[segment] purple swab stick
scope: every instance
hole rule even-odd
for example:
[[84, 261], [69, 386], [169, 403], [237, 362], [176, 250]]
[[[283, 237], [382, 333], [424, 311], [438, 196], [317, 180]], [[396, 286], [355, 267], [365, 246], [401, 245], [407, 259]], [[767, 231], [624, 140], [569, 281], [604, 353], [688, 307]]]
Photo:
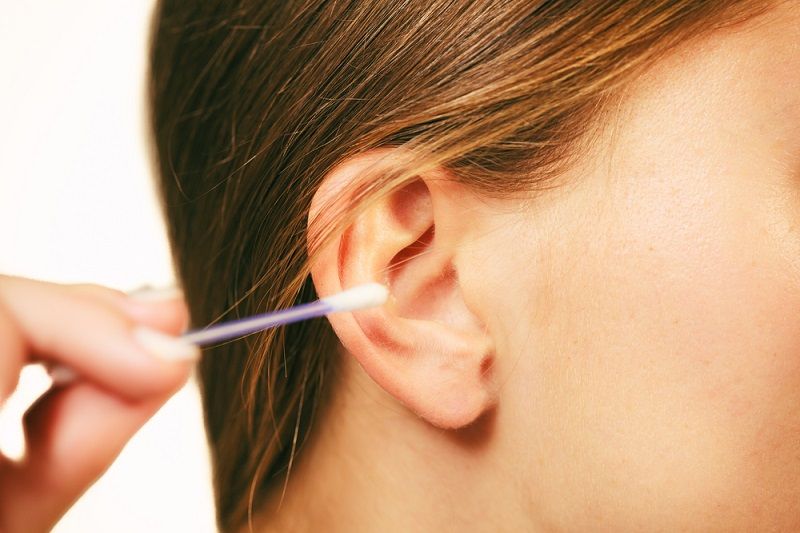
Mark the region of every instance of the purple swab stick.
[[197, 345], [203, 345], [215, 343], [237, 338], [274, 327], [323, 316], [331, 313], [358, 310], [382, 305], [388, 299], [388, 291], [386, 287], [377, 283], [367, 283], [312, 302], [303, 304], [286, 309], [233, 320], [212, 326], [187, 332], [180, 337], [182, 341]]

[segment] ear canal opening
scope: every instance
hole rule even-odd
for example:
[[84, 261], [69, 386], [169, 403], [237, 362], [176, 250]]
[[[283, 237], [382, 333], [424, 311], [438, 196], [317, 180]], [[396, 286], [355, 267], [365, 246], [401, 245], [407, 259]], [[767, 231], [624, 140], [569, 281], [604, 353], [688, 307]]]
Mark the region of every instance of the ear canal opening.
[[435, 228], [432, 224], [415, 242], [399, 251], [392, 259], [389, 264], [387, 270], [390, 280], [393, 273], [405, 263], [429, 251], [435, 235]]

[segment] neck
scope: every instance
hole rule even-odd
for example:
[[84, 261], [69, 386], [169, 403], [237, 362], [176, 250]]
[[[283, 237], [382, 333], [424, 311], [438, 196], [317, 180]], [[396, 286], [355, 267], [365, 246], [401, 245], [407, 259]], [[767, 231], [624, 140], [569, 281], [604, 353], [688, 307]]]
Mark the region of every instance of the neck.
[[442, 531], [530, 530], [532, 526], [521, 511], [519, 490], [514, 473], [507, 470], [506, 463], [495, 459], [496, 413], [489, 413], [469, 427], [458, 431], [445, 431], [433, 427], [400, 405], [374, 383], [352, 359], [345, 354], [330, 406], [314, 427], [310, 438], [296, 457], [284, 492], [282, 483], [278, 483], [272, 495], [259, 512], [254, 522], [254, 531]]

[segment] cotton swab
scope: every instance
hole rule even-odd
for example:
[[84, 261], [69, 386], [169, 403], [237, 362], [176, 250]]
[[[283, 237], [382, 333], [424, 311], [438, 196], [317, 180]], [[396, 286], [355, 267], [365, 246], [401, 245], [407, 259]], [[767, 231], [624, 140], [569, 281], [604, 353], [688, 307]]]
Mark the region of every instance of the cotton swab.
[[[351, 311], [383, 305], [388, 297], [388, 289], [379, 283], [367, 283], [312, 302], [277, 311], [246, 317], [191, 331], [176, 338], [182, 342], [199, 346], [237, 338], [271, 328], [339, 312]], [[64, 386], [76, 380], [78, 376], [71, 368], [61, 365], [53, 365], [48, 371], [55, 385]], [[175, 346], [164, 346], [164, 350], [171, 350]], [[151, 339], [151, 343], [164, 342], [157, 339]]]
[[350, 311], [383, 305], [388, 297], [388, 291], [386, 287], [377, 283], [367, 283], [312, 302], [277, 311], [251, 316], [188, 332], [177, 338], [182, 341], [200, 346], [237, 338], [274, 327], [318, 317], [333, 313]]

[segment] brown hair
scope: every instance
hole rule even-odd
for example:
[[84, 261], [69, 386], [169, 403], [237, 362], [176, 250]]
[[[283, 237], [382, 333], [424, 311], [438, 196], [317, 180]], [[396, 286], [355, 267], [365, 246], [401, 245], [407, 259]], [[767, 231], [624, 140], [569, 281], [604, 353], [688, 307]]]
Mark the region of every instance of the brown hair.
[[[729, 24], [738, 23], [767, 8], [767, 2], [735, 0], [507, 0], [398, 2], [390, 0], [234, 0], [193, 2], [161, 0], [154, 17], [149, 86], [160, 184], [177, 272], [185, 290], [195, 326], [315, 299], [307, 262], [318, 244], [342, 228], [357, 206], [431, 168], [441, 166], [477, 190], [493, 194], [544, 189], [578, 153], [577, 146], [620, 93], [623, 84], [677, 44]], [[335, 374], [337, 341], [326, 320], [318, 320], [274, 330], [208, 349], [199, 367], [207, 430], [212, 453], [219, 525], [224, 532], [237, 529], [277, 481], [285, 478], [296, 450], [308, 435]], [[400, 145], [414, 156], [407, 168], [373, 172], [347, 204], [330, 213], [309, 250], [306, 238], [309, 203], [322, 178], [338, 163], [367, 149]]]

